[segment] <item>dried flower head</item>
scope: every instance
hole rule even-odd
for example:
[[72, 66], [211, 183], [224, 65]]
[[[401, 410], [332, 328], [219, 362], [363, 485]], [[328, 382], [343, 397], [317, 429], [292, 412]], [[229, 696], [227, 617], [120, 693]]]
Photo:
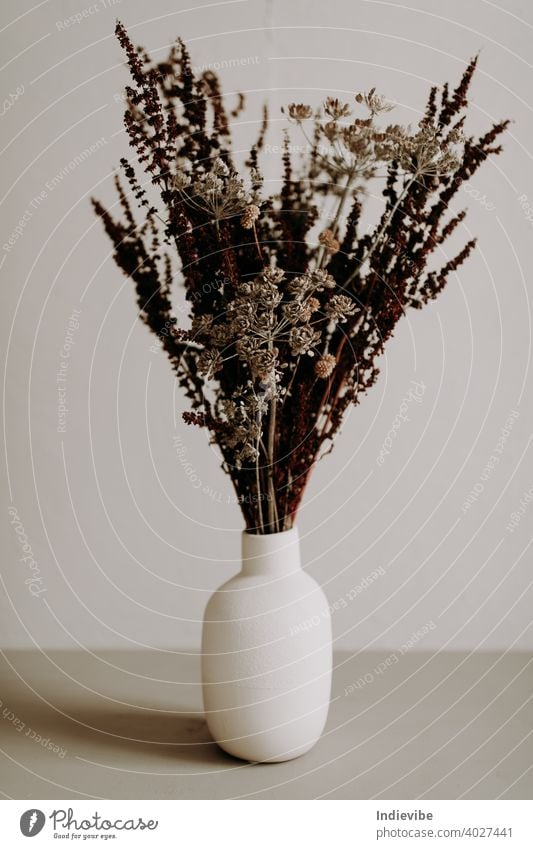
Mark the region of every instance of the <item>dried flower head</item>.
[[279, 268], [268, 268], [263, 271], [262, 277], [265, 281], [276, 285], [282, 282], [285, 276], [285, 274], [283, 270]]
[[324, 102], [324, 112], [335, 121], [341, 119], [350, 115], [350, 109], [349, 105], [340, 101], [337, 98], [329, 97]]
[[335, 279], [324, 269], [316, 269], [292, 279], [287, 287], [289, 292], [300, 298], [329, 289], [334, 289], [337, 285]]
[[300, 322], [305, 322], [309, 320], [310, 314], [307, 302], [299, 300], [292, 300], [282, 305], [282, 310], [285, 320], [291, 324], [296, 324]]
[[313, 113], [311, 106], [303, 104], [290, 103], [288, 107], [288, 112], [289, 118], [297, 122], [303, 121], [312, 117]]
[[251, 229], [258, 218], [260, 213], [259, 207], [254, 204], [250, 204], [245, 210], [241, 218], [241, 225], [246, 229]]
[[301, 308], [301, 320], [304, 322], [309, 322], [312, 316], [320, 307], [320, 303], [318, 299], [314, 297], [309, 297], [304, 302], [297, 302]]
[[214, 160], [211, 169], [211, 173], [217, 176], [226, 177], [230, 176], [230, 169], [221, 157], [217, 156]]
[[336, 357], [329, 353], [327, 353], [315, 361], [314, 368], [314, 372], [317, 377], [323, 379], [328, 377], [332, 374], [336, 364]]
[[334, 254], [338, 252], [340, 248], [340, 244], [338, 240], [330, 229], [325, 229], [319, 236], [319, 241], [323, 246], [330, 254]]
[[236, 340], [235, 345], [236, 350], [243, 361], [249, 361], [259, 349], [260, 345], [260, 340], [249, 335]]
[[463, 140], [462, 134], [455, 131], [450, 133], [446, 138], [442, 137], [439, 127], [429, 122], [425, 121], [420, 123], [418, 131], [413, 134], [397, 133], [397, 160], [406, 171], [417, 176], [440, 176], [452, 172], [458, 168], [460, 163], [462, 154], [461, 147]]
[[180, 170], [171, 176], [171, 183], [173, 188], [180, 192], [185, 190], [186, 188], [190, 186], [191, 180], [190, 176], [184, 171]]
[[229, 169], [222, 159], [218, 157], [212, 162], [211, 170], [201, 174], [194, 180], [187, 180], [185, 175], [181, 172], [173, 178], [173, 185], [179, 192], [185, 203], [192, 208], [205, 213], [217, 223], [232, 216], [241, 214], [251, 205], [251, 201], [255, 196], [252, 190], [247, 190], [243, 179]]
[[313, 353], [312, 349], [317, 344], [320, 339], [320, 332], [315, 330], [309, 325], [303, 325], [292, 328], [289, 335], [289, 341], [292, 354], [296, 356]]
[[347, 296], [336, 294], [327, 302], [324, 308], [324, 313], [331, 319], [343, 323], [347, 320], [348, 317], [354, 315], [357, 309], [355, 304], [352, 299]]
[[275, 371], [277, 361], [278, 351], [275, 347], [271, 350], [267, 349], [260, 349], [253, 352], [249, 359], [249, 365], [253, 376], [262, 380], [267, 380], [272, 376]]
[[367, 107], [372, 116], [374, 116], [380, 113], [385, 113], [390, 111], [394, 108], [394, 104], [389, 102], [381, 95], [376, 94], [376, 89], [372, 88], [368, 93], [359, 93], [355, 95], [355, 99], [358, 104], [364, 103]]

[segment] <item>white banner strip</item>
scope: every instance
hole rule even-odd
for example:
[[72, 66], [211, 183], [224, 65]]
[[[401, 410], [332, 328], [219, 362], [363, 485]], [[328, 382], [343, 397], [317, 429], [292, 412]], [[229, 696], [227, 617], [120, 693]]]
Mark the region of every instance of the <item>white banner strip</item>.
[[[372, 846], [436, 847], [471, 846], [528, 849], [533, 848], [532, 804], [528, 801], [375, 801], [357, 800], [335, 801], [175, 801], [171, 800], [61, 801], [9, 801], [0, 803], [1, 845], [9, 848], [32, 845], [39, 847], [57, 846], [68, 840], [82, 845], [144, 846], [223, 849], [323, 849], [327, 846], [352, 847], [360, 849]], [[34, 838], [36, 844], [28, 844], [28, 839]]]

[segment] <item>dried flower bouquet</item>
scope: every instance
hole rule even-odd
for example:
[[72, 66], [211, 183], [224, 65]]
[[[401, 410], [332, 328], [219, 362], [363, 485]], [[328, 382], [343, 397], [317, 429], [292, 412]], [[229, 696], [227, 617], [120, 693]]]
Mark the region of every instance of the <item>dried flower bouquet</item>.
[[[319, 111], [306, 104], [289, 104], [285, 116], [308, 140], [297, 167], [285, 132], [281, 189], [276, 193], [265, 193], [259, 164], [269, 122], [266, 108], [257, 140], [239, 174], [231, 151], [230, 124], [245, 107], [242, 94], [229, 112], [216, 75], [210, 71], [194, 76], [186, 46], [178, 39], [165, 62], [153, 63], [143, 50], [134, 46], [120, 22], [115, 32], [126, 53], [133, 84], [127, 87], [125, 125], [137, 160], [150, 178], [141, 182], [129, 161], [120, 160], [128, 187], [115, 178], [123, 217], [119, 219], [95, 200], [93, 205], [113, 243], [116, 263], [135, 285], [141, 316], [165, 349], [191, 407], [182, 414], [186, 423], [205, 427], [222, 452], [223, 467], [231, 477], [249, 531], [261, 534], [291, 529], [311, 471], [339, 431], [345, 411], [377, 380], [377, 360], [399, 319], [409, 307], [419, 308], [438, 295], [450, 276], [475, 248], [472, 239], [440, 268], [429, 268], [428, 259], [462, 223], [466, 211], [450, 212], [451, 201], [489, 155], [501, 152], [497, 139], [509, 122], [499, 122], [477, 139], [464, 134], [467, 93], [478, 60], [471, 60], [456, 90], [431, 88], [424, 115], [415, 129], [383, 120], [393, 107], [374, 91], [356, 95], [351, 105], [329, 96]], [[360, 218], [372, 183], [383, 200], [374, 226], [361, 233]], [[173, 287], [177, 276], [183, 282], [190, 313], [187, 327], [179, 325]]]

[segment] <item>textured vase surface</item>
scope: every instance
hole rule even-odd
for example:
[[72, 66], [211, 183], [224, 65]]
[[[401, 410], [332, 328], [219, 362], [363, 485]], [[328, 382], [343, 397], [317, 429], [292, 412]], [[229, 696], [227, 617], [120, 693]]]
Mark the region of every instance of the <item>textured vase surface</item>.
[[204, 618], [202, 649], [203, 697], [207, 723], [212, 736], [223, 749], [234, 756], [253, 762], [273, 762], [290, 760], [307, 752], [318, 741], [326, 722], [330, 698], [332, 662], [331, 624], [328, 602], [320, 586], [301, 567], [299, 539], [297, 528], [281, 533], [266, 535], [242, 534], [242, 570], [213, 594], [207, 606]]

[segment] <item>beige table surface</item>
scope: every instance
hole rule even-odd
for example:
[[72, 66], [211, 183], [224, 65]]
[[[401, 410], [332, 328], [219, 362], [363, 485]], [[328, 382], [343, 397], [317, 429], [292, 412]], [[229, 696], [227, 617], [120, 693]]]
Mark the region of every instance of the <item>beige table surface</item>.
[[[162, 651], [37, 652], [13, 651], [0, 655], [0, 790], [5, 798], [49, 799], [104, 798], [120, 799], [331, 798], [357, 799], [480, 798], [533, 798], [533, 656], [522, 653], [409, 653], [390, 663], [391, 653], [336, 654], [333, 697], [327, 729], [318, 745], [306, 756], [284, 764], [250, 765], [224, 754], [210, 739], [203, 718], [197, 654]], [[381, 674], [375, 670], [389, 658], [387, 670]], [[362, 687], [349, 686], [363, 678]]]

